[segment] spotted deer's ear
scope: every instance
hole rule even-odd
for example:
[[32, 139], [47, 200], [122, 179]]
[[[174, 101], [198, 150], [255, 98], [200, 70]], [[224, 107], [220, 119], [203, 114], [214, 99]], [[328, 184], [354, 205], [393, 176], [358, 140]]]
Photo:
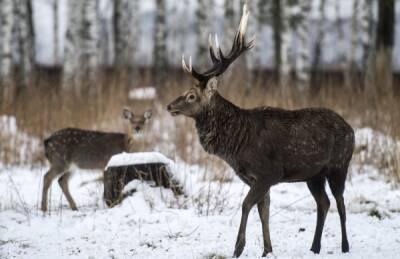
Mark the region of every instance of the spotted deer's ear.
[[132, 118], [133, 118], [133, 114], [129, 109], [125, 108], [123, 108], [122, 115], [123, 118], [129, 120]]
[[143, 115], [146, 120], [149, 120], [152, 116], [152, 110], [151, 109], [146, 111], [145, 111], [144, 115]]
[[209, 79], [206, 86], [205, 91], [206, 94], [208, 98], [211, 98], [217, 90], [218, 88], [218, 81], [216, 77], [212, 77], [214, 78]]

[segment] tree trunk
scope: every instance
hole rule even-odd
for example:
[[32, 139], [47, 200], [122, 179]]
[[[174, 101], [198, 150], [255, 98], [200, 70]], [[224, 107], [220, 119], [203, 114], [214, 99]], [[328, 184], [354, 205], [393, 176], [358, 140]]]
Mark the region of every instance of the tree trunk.
[[272, 15], [273, 39], [274, 39], [274, 57], [275, 69], [277, 73], [277, 81], [279, 85], [281, 80], [281, 78], [280, 80], [281, 62], [281, 56], [282, 40], [281, 36], [282, 30], [282, 13], [281, 8], [282, 10], [281, 1], [279, 0], [273, 0], [272, 3], [272, 9], [271, 7]]
[[311, 87], [313, 92], [315, 93], [319, 91], [320, 89], [320, 83], [318, 78], [317, 77], [317, 73], [322, 70], [321, 65], [322, 50], [322, 46], [325, 35], [326, 14], [325, 9], [326, 4], [326, 0], [321, 0], [320, 3], [319, 7], [320, 17], [321, 17], [319, 22], [316, 41], [314, 47], [313, 54], [313, 58], [311, 68]]
[[85, 93], [93, 96], [96, 92], [96, 87], [97, 71], [99, 63], [98, 60], [98, 44], [99, 40], [98, 35], [99, 31], [98, 26], [98, 0], [86, 0], [82, 1], [78, 0], [68, 0], [68, 12], [69, 22], [67, 32], [65, 48], [65, 59], [63, 71], [63, 84], [64, 88], [73, 88], [78, 95]]
[[114, 0], [114, 17], [113, 21], [114, 29], [114, 38], [115, 60], [115, 64], [117, 68], [120, 72], [131, 74], [134, 67], [134, 63], [135, 47], [138, 43], [137, 31], [138, 15], [138, 5], [137, 0]]
[[[395, 26], [395, 0], [386, 0], [384, 1], [379, 1], [378, 8], [378, 16], [377, 37], [376, 41], [377, 55], [375, 62], [376, 78], [376, 82], [379, 82], [382, 91], [391, 91], [393, 84], [393, 77], [392, 56], [392, 52], [394, 44], [395, 32], [394, 26]], [[394, 89], [397, 91], [400, 89]]]
[[289, 89], [290, 76], [291, 66], [289, 58], [290, 48], [291, 35], [290, 26], [289, 20], [291, 19], [290, 15], [290, 8], [288, 5], [288, 1], [284, 0], [281, 0], [281, 19], [282, 17], [281, 24], [281, 41], [280, 54], [279, 52], [280, 58], [280, 67], [279, 74], [280, 86], [283, 93], [287, 93]]
[[53, 45], [53, 59], [54, 65], [58, 65], [59, 63], [59, 50], [58, 31], [59, 24], [58, 15], [59, 5], [58, 0], [53, 0]]
[[29, 86], [31, 82], [31, 77], [34, 64], [34, 34], [33, 30], [32, 9], [31, 0], [15, 0], [15, 4], [14, 8], [16, 20], [15, 24], [17, 44], [17, 48], [18, 52], [20, 69], [19, 69], [22, 81], [21, 80], [21, 85], [25, 87]]
[[153, 59], [154, 75], [156, 82], [156, 87], [160, 87], [161, 85], [165, 84], [168, 66], [167, 51], [166, 41], [167, 41], [166, 15], [166, 0], [156, 0], [156, 16], [155, 21], [154, 40]]
[[360, 12], [360, 0], [353, 0], [353, 12], [352, 16], [351, 23], [350, 50], [349, 57], [347, 64], [345, 79], [345, 86], [348, 90], [349, 89], [355, 88], [355, 80], [356, 74], [358, 70], [356, 57], [357, 47], [359, 39], [358, 34], [359, 36], [359, 21], [358, 17]]
[[[257, 6], [256, 10], [258, 10], [257, 17], [257, 31], [259, 35], [263, 35], [264, 29], [266, 25], [271, 25], [271, 2], [268, 0], [259, 0], [257, 4]], [[262, 63], [263, 65], [262, 58], [262, 53], [265, 48], [264, 43], [262, 37], [258, 37], [257, 40], [254, 51], [256, 56], [255, 65], [257, 69], [261, 69]]]
[[310, 51], [309, 40], [310, 36], [309, 27], [309, 22], [308, 18], [311, 10], [311, 2], [308, 0], [300, 0], [299, 4], [301, 16], [298, 23], [297, 28], [297, 32], [300, 42], [298, 51], [297, 55], [296, 70], [296, 83], [299, 90], [304, 92], [309, 90], [310, 84], [310, 73], [309, 75], [310, 67]]
[[[98, 0], [85, 0], [83, 3], [83, 18], [81, 34], [81, 44], [82, 53], [80, 65], [80, 71], [84, 73], [81, 77], [82, 83], [86, 81], [87, 83], [86, 87], [90, 95], [95, 95], [97, 83], [96, 85], [97, 74], [99, 62], [98, 63], [99, 51], [98, 45], [99, 39], [99, 31], [98, 24], [99, 26], [98, 11]], [[83, 67], [83, 71], [81, 70]]]
[[81, 86], [79, 83], [79, 79], [77, 75], [79, 68], [79, 58], [81, 54], [80, 43], [80, 33], [82, 18], [82, 5], [83, 1], [77, 0], [70, 0], [67, 2], [68, 14], [68, 20], [66, 36], [65, 43], [65, 49], [63, 71], [63, 81], [62, 83], [63, 89], [67, 89], [76, 93], [81, 93]]
[[[222, 43], [222, 48], [225, 50], [229, 51], [231, 47], [231, 43], [232, 43], [235, 36], [235, 30], [237, 26], [236, 22], [235, 7], [235, 1], [229, 0], [225, 0], [224, 3], [224, 18], [223, 22], [224, 30], [224, 39]], [[240, 9], [241, 11], [241, 6]]]
[[346, 48], [344, 31], [343, 26], [343, 22], [340, 11], [340, 1], [335, 1], [334, 3], [335, 19], [335, 26], [337, 31], [338, 37], [337, 46], [339, 47], [337, 48], [338, 54], [338, 61], [339, 67], [343, 80], [344, 80], [346, 76], [347, 60], [347, 55]]
[[12, 55], [11, 51], [12, 37], [12, 31], [14, 19], [13, 12], [13, 0], [0, 0], [0, 36], [1, 34], [0, 43], [0, 86], [3, 91], [3, 98], [10, 98], [11, 89], [12, 77]]
[[362, 70], [364, 75], [364, 87], [370, 91], [372, 86], [371, 84], [374, 80], [373, 62], [375, 54], [374, 42], [375, 36], [374, 29], [375, 31], [374, 24], [374, 5], [375, 1], [371, 0], [365, 0], [363, 3], [362, 9], [361, 26], [362, 36], [361, 36], [363, 48], [362, 66]]
[[211, 0], [197, 0], [196, 21], [196, 27], [197, 43], [196, 60], [196, 64], [200, 67], [205, 67], [209, 64], [208, 43], [208, 36], [212, 31], [212, 16], [211, 11], [213, 7]]

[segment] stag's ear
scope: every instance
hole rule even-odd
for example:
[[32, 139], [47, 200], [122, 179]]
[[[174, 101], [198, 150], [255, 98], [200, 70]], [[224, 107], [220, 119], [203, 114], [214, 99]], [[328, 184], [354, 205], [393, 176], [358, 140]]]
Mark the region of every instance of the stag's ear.
[[218, 81], [216, 77], [214, 77], [208, 80], [208, 81], [205, 89], [207, 97], [210, 98], [212, 97], [217, 90], [218, 86]]
[[125, 108], [123, 108], [122, 115], [123, 118], [129, 120], [132, 118], [133, 118], [134, 115], [133, 114], [129, 109]]
[[146, 120], [149, 120], [152, 116], [152, 110], [151, 109], [146, 111], [145, 111], [144, 115], [143, 115]]

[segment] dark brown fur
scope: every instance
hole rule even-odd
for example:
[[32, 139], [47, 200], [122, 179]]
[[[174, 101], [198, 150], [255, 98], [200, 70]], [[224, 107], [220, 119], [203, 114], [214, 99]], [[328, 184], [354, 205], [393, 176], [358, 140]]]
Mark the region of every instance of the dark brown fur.
[[322, 108], [311, 108], [291, 111], [272, 107], [260, 107], [253, 109], [243, 109], [232, 104], [218, 93], [218, 78], [239, 55], [253, 46], [253, 42], [246, 43], [244, 34], [249, 13], [245, 4], [243, 15], [230, 53], [224, 57], [220, 48], [218, 48], [218, 58], [210, 44], [210, 51], [213, 67], [204, 73], [199, 73], [183, 62], [183, 68], [199, 82], [166, 107], [174, 117], [181, 114], [195, 119], [200, 142], [204, 149], [209, 153], [217, 155], [224, 160], [233, 168], [240, 179], [251, 187], [242, 205], [242, 216], [234, 252], [234, 257], [240, 256], [245, 246], [245, 236], [248, 214], [256, 203], [262, 224], [264, 245], [263, 257], [272, 251], [269, 229], [269, 208], [270, 202], [269, 191], [272, 186], [281, 182], [295, 182], [302, 181], [306, 182], [317, 204], [317, 221], [315, 234], [311, 249], [315, 253], [320, 253], [322, 229], [330, 203], [325, 190], [326, 179], [336, 200], [341, 223], [342, 237], [342, 252], [349, 252], [349, 247], [346, 231], [346, 215], [343, 195], [348, 168], [352, 156], [354, 145], [354, 132], [350, 125], [341, 117], [333, 111]]

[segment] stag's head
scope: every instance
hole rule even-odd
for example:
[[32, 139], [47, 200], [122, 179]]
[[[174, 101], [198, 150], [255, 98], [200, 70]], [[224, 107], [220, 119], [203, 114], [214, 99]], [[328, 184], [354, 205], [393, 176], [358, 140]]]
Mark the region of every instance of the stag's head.
[[138, 134], [144, 133], [143, 132], [145, 127], [152, 115], [152, 110], [148, 110], [141, 114], [137, 115], [133, 114], [129, 109], [125, 108], [124, 108], [122, 112], [122, 114], [123, 118], [129, 121], [131, 128], [133, 133]]
[[191, 56], [189, 59], [189, 66], [186, 65], [184, 56], [182, 56], [182, 68], [196, 80], [196, 84], [186, 91], [167, 106], [167, 109], [174, 117], [181, 114], [190, 117], [194, 117], [207, 107], [212, 97], [218, 90], [218, 76], [222, 75], [233, 62], [245, 51], [251, 49], [254, 45], [254, 38], [246, 43], [245, 36], [249, 14], [247, 4], [244, 4], [243, 9], [243, 13], [229, 54], [224, 55], [219, 44], [217, 35], [215, 35], [216, 52], [213, 46], [211, 34], [209, 37], [209, 49], [211, 60], [214, 66], [202, 73], [197, 72], [192, 66]]

